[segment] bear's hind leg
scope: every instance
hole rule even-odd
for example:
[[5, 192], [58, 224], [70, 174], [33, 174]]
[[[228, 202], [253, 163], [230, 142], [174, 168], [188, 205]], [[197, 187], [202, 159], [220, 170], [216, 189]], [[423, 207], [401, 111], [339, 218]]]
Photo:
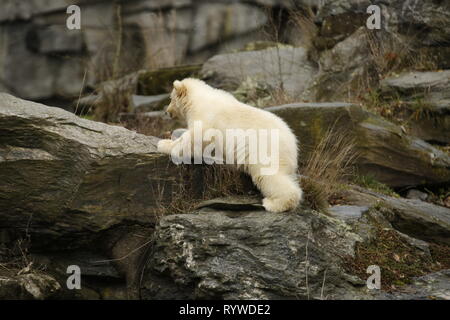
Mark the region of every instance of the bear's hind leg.
[[265, 198], [263, 200], [263, 205], [266, 210], [272, 212], [282, 212], [291, 210], [296, 208], [301, 200], [303, 192], [302, 191], [295, 180], [291, 176], [283, 174], [276, 174], [278, 175], [264, 176], [260, 176], [256, 179], [258, 188], [259, 188]]

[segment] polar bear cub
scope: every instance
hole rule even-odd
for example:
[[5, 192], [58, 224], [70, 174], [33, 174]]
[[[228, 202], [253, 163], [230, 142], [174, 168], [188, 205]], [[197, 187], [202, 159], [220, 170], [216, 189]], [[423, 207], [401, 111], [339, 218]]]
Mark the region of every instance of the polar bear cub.
[[[229, 161], [229, 154], [236, 165], [250, 175], [253, 182], [264, 196], [263, 205], [267, 211], [276, 212], [282, 212], [296, 208], [302, 198], [302, 191], [299, 186], [297, 176], [297, 139], [287, 124], [273, 113], [241, 103], [230, 94], [222, 90], [215, 89], [198, 79], [187, 78], [181, 81], [175, 80], [170, 103], [166, 111], [170, 117], [186, 119], [188, 129], [182, 136], [175, 140], [162, 139], [158, 143], [158, 152], [173, 154], [175, 149], [179, 152], [187, 147], [191, 150], [196, 148], [196, 140], [198, 145], [198, 131], [197, 139], [192, 137], [196, 134], [194, 127], [200, 125], [204, 137], [200, 138], [201, 150], [206, 150], [205, 142], [214, 140], [215, 156], [226, 154]], [[241, 132], [262, 132], [261, 134], [251, 136], [256, 138], [258, 147], [268, 152], [270, 161], [252, 156], [259, 151], [249, 144], [251, 139], [246, 137], [244, 145], [236, 145], [230, 141], [243, 133]], [[204, 133], [209, 130], [215, 130], [216, 134], [208, 134], [208, 139]], [[237, 131], [241, 133], [235, 136], [229, 134]], [[194, 156], [199, 155], [194, 150]], [[217, 163], [230, 163], [228, 161]], [[232, 158], [236, 155], [238, 159]], [[238, 163], [239, 159], [244, 161]]]

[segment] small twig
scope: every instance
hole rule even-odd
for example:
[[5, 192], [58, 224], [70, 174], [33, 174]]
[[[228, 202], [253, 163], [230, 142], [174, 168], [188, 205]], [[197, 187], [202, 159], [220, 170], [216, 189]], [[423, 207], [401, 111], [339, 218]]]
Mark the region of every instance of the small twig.
[[134, 249], [130, 252], [123, 256], [119, 258], [113, 259], [102, 260], [96, 261], [91, 262], [93, 263], [104, 263], [116, 261], [120, 261], [125, 259], [127, 258], [134, 253], [139, 250], [151, 243], [154, 240], [152, 239], [151, 239], [138, 247]]
[[308, 231], [307, 240], [305, 251], [305, 270], [306, 286], [308, 301], [310, 298], [309, 286], [308, 277], [308, 269], [309, 265], [308, 256], [308, 251], [309, 239], [310, 231]]
[[321, 291], [321, 295], [320, 297], [322, 301], [323, 299], [323, 293], [325, 284], [327, 269], [325, 269], [324, 274], [324, 275]]

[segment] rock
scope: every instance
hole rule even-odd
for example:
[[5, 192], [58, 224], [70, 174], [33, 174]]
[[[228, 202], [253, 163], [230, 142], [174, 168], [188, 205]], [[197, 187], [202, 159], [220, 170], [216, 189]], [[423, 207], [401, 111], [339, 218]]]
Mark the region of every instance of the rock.
[[0, 47], [2, 58], [0, 62], [0, 81], [6, 85], [9, 91], [24, 98], [33, 99], [41, 99], [47, 97], [52, 96], [54, 92], [54, 74], [57, 70], [58, 63], [46, 56], [33, 53], [27, 45], [27, 34], [33, 30], [33, 26], [28, 26], [20, 24], [13, 25], [0, 26], [0, 33], [2, 37], [1, 41], [5, 44]]
[[[0, 163], [0, 174], [3, 178], [0, 182], [0, 202], [1, 228], [13, 227], [17, 230], [28, 230], [33, 237], [35, 244], [40, 246], [79, 247], [92, 240], [96, 234], [125, 222], [137, 224], [153, 224], [155, 220], [155, 207], [159, 201], [167, 201], [171, 196], [170, 168], [167, 156], [156, 153], [157, 138], [144, 136], [117, 126], [111, 126], [79, 118], [72, 114], [57, 108], [53, 108], [18, 99], [6, 94], [1, 94], [0, 103]], [[163, 185], [166, 191], [161, 195], [157, 189]], [[72, 241], [75, 235], [80, 238], [76, 241]]]
[[132, 95], [131, 97], [132, 107], [134, 111], [140, 112], [144, 112], [162, 110], [169, 102], [169, 94], [161, 94], [159, 95], [150, 96]]
[[210, 83], [216, 86], [230, 89], [234, 89], [247, 78], [251, 78], [256, 81], [261, 81], [275, 89], [283, 88], [290, 95], [297, 98], [302, 95], [312, 80], [316, 72], [316, 68], [312, 63], [308, 61], [306, 49], [301, 47], [296, 48], [287, 46], [279, 48], [270, 48], [265, 50], [241, 52], [217, 55], [208, 60], [202, 67], [201, 74]]
[[145, 95], [149, 96], [163, 94], [170, 92], [174, 81], [177, 80], [183, 79], [187, 77], [194, 77], [201, 68], [201, 65], [187, 65], [183, 66], [178, 66], [167, 68], [162, 68], [158, 70], [152, 71], [139, 71], [137, 94], [140, 95]]
[[411, 96], [420, 95], [425, 96], [431, 92], [435, 92], [446, 91], [450, 96], [450, 70], [446, 70], [439, 72], [430, 71], [426, 72], [410, 72], [387, 78], [380, 83], [380, 87], [383, 93], [388, 94], [398, 94], [402, 96]]
[[141, 289], [141, 298], [148, 299], [270, 299], [282, 298], [287, 299], [356, 298], [365, 298], [369, 297], [360, 286], [365, 283], [345, 273], [339, 266], [340, 255], [353, 255], [353, 246], [359, 238], [343, 223], [314, 212], [304, 211], [280, 215], [262, 211], [249, 211], [232, 214], [228, 211], [212, 211], [208, 209], [194, 214], [173, 215], [164, 217], [155, 231], [155, 242], [152, 255], [147, 262]]
[[450, 209], [419, 200], [411, 199], [396, 198], [380, 194], [360, 188], [356, 188], [347, 192], [345, 196], [346, 204], [360, 206], [374, 206], [386, 209], [385, 217], [392, 225], [397, 230], [409, 236], [425, 241], [439, 243], [445, 245], [450, 245]]
[[174, 140], [178, 139], [183, 133], [187, 131], [188, 130], [183, 128], [179, 128], [175, 130], [174, 130], [171, 135], [171, 139]]
[[220, 3], [205, 3], [200, 5], [197, 10], [194, 20], [194, 35], [189, 48], [192, 52], [214, 44], [220, 41], [240, 34], [244, 34], [261, 27], [266, 23], [267, 19], [265, 12], [260, 8], [246, 4], [235, 2], [230, 4]]
[[399, 32], [409, 35], [413, 35], [421, 41], [424, 45], [431, 46], [448, 43], [450, 39], [450, 13], [449, 15], [450, 5], [448, 2], [442, 1], [424, 0], [426, 1], [416, 1], [394, 2], [386, 8], [391, 9], [394, 13], [388, 23]]
[[411, 134], [428, 141], [444, 144], [450, 143], [450, 70], [439, 72], [411, 72], [402, 74], [384, 79], [380, 85], [381, 91], [384, 96], [391, 97], [389, 96], [399, 97], [405, 101], [402, 109], [396, 111], [395, 116], [404, 120], [408, 124], [408, 128]]
[[[382, 26], [387, 30], [408, 36], [417, 38], [422, 45], [435, 45], [448, 42], [450, 38], [450, 30], [449, 26], [450, 16], [448, 13], [450, 8], [448, 2], [428, 0], [420, 1], [394, 1], [388, 2], [384, 1], [354, 0], [327, 0], [319, 4], [316, 20], [322, 22], [330, 19], [343, 23], [347, 20], [357, 20], [356, 15], [366, 15], [366, 11], [369, 5], [375, 4], [380, 6], [382, 11]], [[364, 20], [359, 22], [364, 24]]]
[[414, 279], [413, 284], [406, 286], [399, 292], [386, 294], [382, 297], [385, 299], [410, 300], [450, 300], [450, 270], [449, 269], [433, 273]]
[[192, 4], [192, 0], [160, 0], [157, 2], [142, 0], [138, 1], [126, 2], [124, 4], [124, 13], [131, 14], [137, 12], [150, 11], [162, 9], [167, 8], [179, 8], [188, 6]]
[[424, 201], [426, 201], [428, 197], [428, 194], [415, 189], [410, 189], [412, 190], [408, 190], [406, 197], [406, 198], [411, 199], [419, 200]]
[[[0, 26], [0, 34], [2, 34], [0, 44], [4, 41], [4, 45], [0, 46], [0, 53], [3, 57], [0, 61], [0, 82], [5, 83], [9, 92], [13, 93], [24, 98], [38, 100], [56, 96], [63, 97], [71, 97], [78, 96], [83, 82], [84, 69], [83, 65], [74, 60], [42, 54], [38, 51], [42, 49], [48, 53], [47, 50], [71, 50], [72, 41], [77, 41], [77, 36], [71, 37], [67, 36], [70, 40], [66, 40], [47, 38], [41, 42], [37, 39], [39, 30], [34, 30], [38, 26], [19, 24], [15, 25]], [[73, 44], [74, 51], [77, 44]], [[65, 40], [69, 43], [60, 43]]]
[[362, 217], [362, 214], [368, 211], [370, 207], [362, 206], [357, 206], [341, 205], [337, 205], [329, 208], [328, 211], [333, 217], [339, 218], [345, 220], [343, 221], [350, 220], [357, 220]]
[[65, 11], [68, 6], [72, 4], [80, 4], [83, 0], [74, 1], [62, 0], [33, 0], [25, 2], [18, 2], [14, 0], [5, 0], [2, 4], [2, 10], [0, 14], [0, 22], [20, 20], [28, 20], [33, 17], [37, 15], [48, 13], [54, 11]]
[[197, 209], [204, 208], [212, 208], [218, 210], [238, 211], [253, 210], [264, 210], [262, 205], [262, 201], [261, 197], [236, 196], [231, 196], [224, 198], [217, 198], [201, 202], [197, 207]]
[[81, 31], [75, 30], [68, 32], [66, 25], [53, 25], [37, 30], [36, 39], [37, 50], [41, 53], [47, 54], [78, 53], [82, 52], [83, 46], [83, 39]]
[[393, 187], [442, 184], [450, 182], [450, 157], [422, 140], [405, 135], [399, 127], [375, 115], [365, 111], [355, 105], [340, 103], [300, 103], [268, 108], [266, 110], [273, 112], [285, 120], [299, 138], [303, 151], [300, 155], [300, 162], [306, 161], [309, 153], [321, 140], [327, 131], [332, 128], [337, 132], [348, 135], [348, 139], [354, 141], [356, 150], [359, 154], [356, 164], [362, 174], [368, 174], [373, 176], [379, 181]]
[[315, 76], [314, 81], [309, 89], [311, 96], [313, 96], [315, 101], [339, 101], [342, 99], [347, 99], [352, 89], [357, 91], [359, 85], [362, 77], [366, 74], [368, 66], [370, 65], [370, 48], [367, 42], [366, 28], [360, 28], [349, 37], [335, 45], [333, 48], [322, 53], [319, 60], [321, 68], [319, 73]]

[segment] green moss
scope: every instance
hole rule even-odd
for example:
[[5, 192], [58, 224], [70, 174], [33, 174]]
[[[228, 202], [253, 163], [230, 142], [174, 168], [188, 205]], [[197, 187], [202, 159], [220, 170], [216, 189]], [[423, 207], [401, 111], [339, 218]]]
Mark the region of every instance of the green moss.
[[202, 65], [187, 65], [185, 66], [179, 66], [159, 69], [154, 71], [142, 72], [139, 76], [137, 90], [137, 94], [144, 95], [155, 95], [168, 92], [171, 90], [173, 81], [177, 80], [181, 80], [187, 77], [195, 77], [200, 70]]
[[354, 183], [360, 186], [376, 192], [390, 196], [396, 197], [400, 196], [388, 186], [376, 180], [373, 176], [369, 175], [356, 175], [353, 179]]

